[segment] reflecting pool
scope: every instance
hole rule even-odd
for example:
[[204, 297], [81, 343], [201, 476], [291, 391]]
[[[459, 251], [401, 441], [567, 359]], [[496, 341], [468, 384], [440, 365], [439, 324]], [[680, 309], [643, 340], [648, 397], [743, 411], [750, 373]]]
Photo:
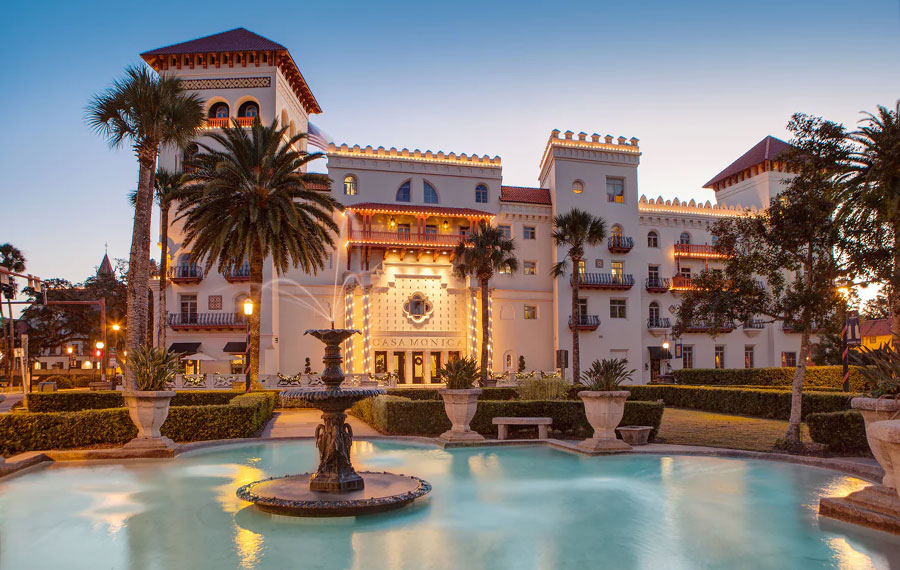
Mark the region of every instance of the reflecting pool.
[[433, 447], [382, 441], [356, 441], [352, 450], [357, 469], [414, 474], [432, 483], [432, 493], [399, 511], [369, 517], [332, 519], [298, 519], [262, 514], [235, 497], [235, 488], [255, 480], [314, 469], [318, 459], [312, 443], [276, 443], [225, 447], [183, 455], [173, 461], [54, 466], [0, 482], [0, 569], [274, 569], [518, 569], [609, 568], [687, 569], [708, 568], [900, 568], [900, 538], [816, 516], [820, 496], [849, 493], [867, 483], [826, 470], [779, 463], [739, 459], [643, 455], [583, 457], [539, 446], [441, 450]]

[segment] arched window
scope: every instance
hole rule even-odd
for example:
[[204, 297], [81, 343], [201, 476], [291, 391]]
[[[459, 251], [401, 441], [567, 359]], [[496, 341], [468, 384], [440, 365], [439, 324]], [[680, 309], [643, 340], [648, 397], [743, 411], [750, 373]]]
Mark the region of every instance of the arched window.
[[650, 303], [649, 308], [649, 316], [651, 323], [657, 323], [660, 318], [660, 308], [659, 303], [655, 301]]
[[483, 184], [476, 185], [475, 194], [476, 203], [488, 203], [488, 190], [487, 186]]
[[229, 107], [227, 103], [221, 102], [217, 102], [212, 105], [209, 109], [208, 114], [208, 118], [223, 118], [227, 119], [229, 116]]
[[401, 202], [411, 202], [410, 189], [410, 181], [405, 181], [398, 189], [396, 195], [396, 201]]
[[691, 237], [689, 233], [687, 232], [682, 232], [679, 239], [679, 243], [682, 244], [690, 244], [691, 242]]
[[653, 248], [659, 248], [659, 237], [656, 231], [650, 231], [647, 236], [648, 243], [648, 247]]
[[622, 237], [623, 233], [623, 229], [621, 225], [617, 224], [616, 224], [611, 227], [611, 235], [614, 237]]
[[437, 193], [433, 186], [426, 181], [424, 184], [424, 202], [428, 204], [438, 204], [439, 202]]
[[573, 193], [580, 194], [584, 191], [584, 183], [579, 180], [575, 180], [572, 185], [572, 189]]
[[257, 103], [252, 101], [247, 101], [240, 106], [238, 112], [238, 117], [249, 117], [251, 118], [259, 116], [259, 107]]
[[356, 195], [358, 191], [358, 183], [357, 178], [353, 175], [346, 175], [344, 179], [344, 195]]

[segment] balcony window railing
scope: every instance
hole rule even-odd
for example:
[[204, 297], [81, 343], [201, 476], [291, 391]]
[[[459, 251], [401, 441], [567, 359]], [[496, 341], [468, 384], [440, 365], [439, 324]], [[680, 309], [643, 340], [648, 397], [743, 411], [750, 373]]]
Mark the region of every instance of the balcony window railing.
[[645, 288], [649, 290], [668, 290], [670, 286], [669, 278], [650, 277], [645, 280]]
[[467, 237], [459, 234], [415, 233], [404, 231], [384, 231], [352, 230], [350, 237], [350, 243], [362, 243], [392, 245], [413, 245], [456, 246]]
[[[600, 319], [598, 315], [580, 314], [577, 319], [579, 327], [592, 328], [599, 327], [600, 323]], [[571, 328], [573, 320], [570, 315], [568, 323]]]
[[203, 269], [196, 265], [178, 265], [170, 268], [169, 273], [169, 277], [172, 279], [203, 279]]
[[241, 313], [219, 312], [206, 313], [184, 312], [178, 313], [169, 313], [167, 316], [167, 325], [175, 327], [219, 327], [242, 326], [246, 325], [246, 316]]
[[680, 256], [711, 257], [726, 257], [715, 245], [701, 244], [690, 244], [676, 243], [674, 247], [675, 255]]
[[[588, 286], [630, 287], [634, 285], [634, 277], [630, 274], [606, 273], [581, 273], [579, 279], [580, 284]], [[570, 276], [570, 284], [573, 279]]]
[[250, 269], [249, 264], [244, 264], [239, 267], [231, 270], [225, 274], [226, 279], [239, 280], [244, 280], [249, 279], [250, 275]]
[[683, 328], [687, 331], [704, 331], [712, 329], [717, 329], [721, 331], [732, 331], [734, 328], [734, 324], [729, 321], [725, 321], [719, 322], [702, 319], [693, 321]]
[[759, 330], [764, 329], [766, 324], [765, 321], [757, 319], [753, 319], [743, 323], [743, 329], [750, 329]]
[[652, 318], [648, 318], [647, 325], [647, 329], [666, 329], [671, 328], [670, 318], [650, 317]]
[[634, 245], [634, 241], [632, 237], [614, 235], [608, 238], [608, 249], [613, 250], [626, 251], [632, 249]]

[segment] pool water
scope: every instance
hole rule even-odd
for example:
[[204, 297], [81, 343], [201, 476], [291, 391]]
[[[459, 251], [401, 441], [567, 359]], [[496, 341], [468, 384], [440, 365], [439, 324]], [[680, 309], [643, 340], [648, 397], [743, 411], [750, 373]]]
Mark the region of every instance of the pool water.
[[867, 483], [826, 470], [780, 463], [738, 459], [643, 455], [583, 457], [540, 446], [443, 450], [404, 443], [356, 441], [352, 452], [358, 469], [415, 474], [433, 483], [432, 494], [399, 511], [368, 517], [332, 519], [297, 519], [263, 514], [236, 498], [234, 489], [253, 480], [314, 469], [317, 457], [312, 443], [276, 443], [225, 447], [183, 455], [171, 462], [55, 466], [0, 482], [0, 569], [288, 569], [488, 569], [637, 568], [660, 569], [739, 568], [900, 568], [900, 538], [816, 516], [819, 496], [845, 494]]

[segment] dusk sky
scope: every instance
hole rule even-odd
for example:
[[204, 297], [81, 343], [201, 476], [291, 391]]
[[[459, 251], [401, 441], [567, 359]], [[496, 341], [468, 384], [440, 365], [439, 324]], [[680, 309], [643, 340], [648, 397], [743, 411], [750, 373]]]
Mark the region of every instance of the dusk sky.
[[708, 2], [423, 2], [218, 2], [212, 3], [41, 2], [9, 4], [1, 25], [5, 86], [0, 95], [7, 122], [0, 146], [3, 171], [0, 243], [9, 241], [26, 252], [29, 273], [80, 281], [96, 268], [108, 241], [110, 258], [127, 258], [133, 221], [127, 195], [136, 185], [137, 164], [129, 148], [113, 151], [84, 125], [84, 106], [144, 51], [242, 26], [287, 46], [323, 108], [312, 120], [339, 143], [501, 155], [505, 185], [536, 185], [540, 155], [552, 128], [639, 138], [642, 154], [638, 188], [649, 197], [715, 199], [702, 184], [766, 135], [787, 139], [784, 127], [792, 112], [804, 111], [854, 126], [861, 111], [892, 104], [900, 95], [900, 5], [897, 0]]

